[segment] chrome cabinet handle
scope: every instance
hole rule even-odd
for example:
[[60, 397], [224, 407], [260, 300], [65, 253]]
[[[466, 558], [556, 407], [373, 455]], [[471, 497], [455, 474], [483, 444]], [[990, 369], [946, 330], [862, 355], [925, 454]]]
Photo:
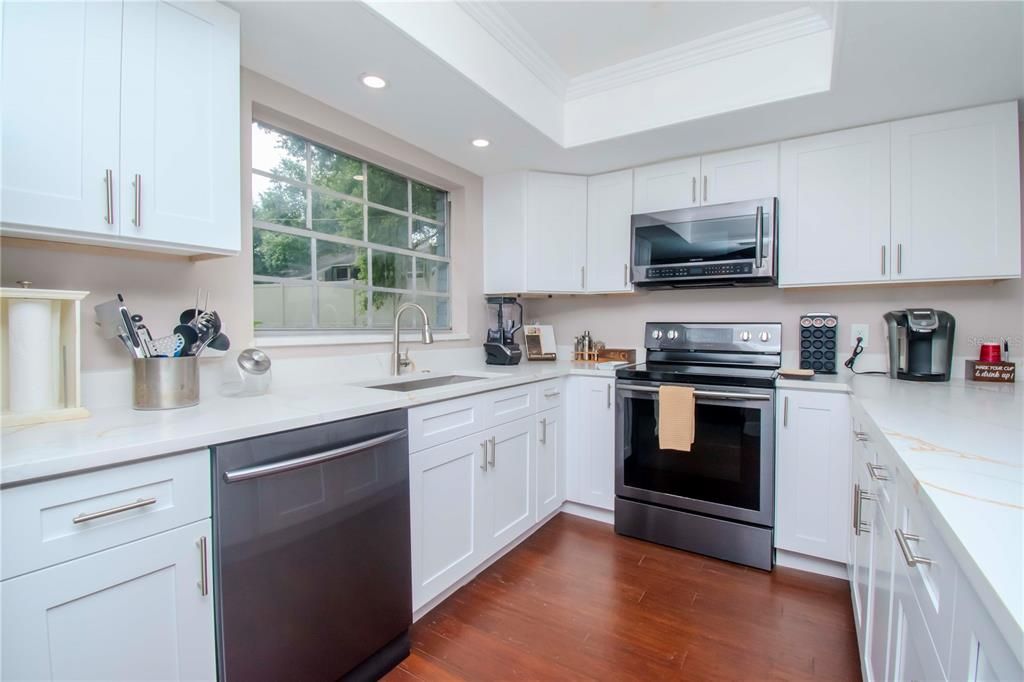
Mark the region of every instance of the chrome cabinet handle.
[[113, 208], [113, 177], [111, 169], [106, 169], [104, 178], [106, 194], [106, 209], [105, 222], [110, 225], [113, 225], [114, 221]]
[[200, 568], [201, 572], [200, 579], [197, 585], [202, 596], [207, 596], [209, 593], [208, 570], [208, 562], [207, 539], [204, 535], [196, 543], [199, 548], [200, 554]]
[[547, 444], [547, 418], [542, 418], [540, 423], [542, 428], [541, 432], [540, 441], [541, 444]]
[[883, 244], [881, 247], [881, 275], [886, 275], [886, 245]]
[[900, 274], [902, 273], [902, 244], [898, 242], [897, 247], [897, 273]]
[[495, 468], [496, 462], [496, 437], [492, 436], [489, 440], [490, 445], [490, 449], [489, 464], [491, 468]]
[[629, 264], [624, 262], [623, 279], [623, 284], [624, 288], [629, 286]]
[[897, 527], [894, 532], [901, 551], [908, 566], [913, 567], [917, 565], [934, 565], [935, 562], [931, 559], [921, 556], [915, 555], [910, 547], [909, 542], [920, 542], [921, 538], [918, 535], [907, 533]]
[[248, 467], [224, 472], [223, 477], [226, 483], [233, 483], [285, 472], [301, 468], [325, 463], [329, 461], [351, 455], [404, 437], [407, 433], [405, 429], [393, 432], [351, 445], [327, 451], [283, 461]]
[[133, 224], [138, 228], [142, 227], [141, 212], [141, 175], [137, 174], [134, 177], [133, 185], [134, 191], [134, 211]]
[[870, 476], [873, 480], [880, 481], [886, 481], [890, 480], [888, 475], [886, 473], [886, 467], [871, 463], [866, 464]]
[[585, 289], [585, 266], [581, 266], [580, 270], [581, 274], [581, 289]]
[[783, 412], [783, 426], [788, 428], [788, 410], [789, 398], [787, 395], [784, 399]]
[[854, 435], [857, 441], [864, 442], [868, 441], [869, 439], [866, 433], [862, 431], [853, 431]]
[[610, 408], [612, 407], [612, 384], [606, 384], [607, 402], [607, 407]]
[[556, 397], [560, 395], [560, 391], [553, 391], [549, 392], [545, 392], [544, 395], [545, 398], [551, 398]]
[[480, 467], [482, 471], [486, 472], [488, 467], [488, 441], [486, 440], [480, 443], [482, 451], [482, 457]]
[[860, 488], [859, 484], [855, 484], [854, 530], [856, 535], [863, 533], [871, 533], [871, 523], [862, 521], [862, 501], [873, 501], [876, 499], [875, 495]]
[[708, 178], [705, 174], [703, 177], [703, 201], [706, 202], [708, 201]]
[[697, 203], [697, 190], [696, 188], [697, 184], [697, 180], [696, 176], [692, 176], [692, 185], [691, 189], [692, 193], [692, 203], [695, 204]]
[[762, 243], [763, 239], [763, 207], [758, 204], [755, 214], [755, 268], [761, 268], [763, 263]]
[[97, 519], [148, 506], [156, 503], [157, 498], [140, 498], [133, 502], [100, 511], [89, 513], [82, 513], [74, 517], [72, 520], [74, 524], [78, 524]]

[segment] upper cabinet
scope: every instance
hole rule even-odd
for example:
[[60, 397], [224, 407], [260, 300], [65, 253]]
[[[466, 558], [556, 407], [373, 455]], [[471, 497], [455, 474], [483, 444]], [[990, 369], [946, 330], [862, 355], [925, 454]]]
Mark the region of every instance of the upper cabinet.
[[789, 286], [896, 281], [940, 281], [1020, 277], [1021, 232], [1018, 118], [1016, 102], [1010, 102], [782, 142], [780, 158], [780, 286]]
[[[179, 253], [230, 253], [239, 251], [241, 235], [240, 204], [239, 24], [237, 13], [218, 3], [124, 2], [10, 3], [4, 6], [3, 49], [3, 234]], [[45, 55], [37, 47], [46, 43]]]
[[1015, 277], [1020, 275], [1020, 243], [1021, 233], [1018, 120], [1016, 102], [1001, 104], [894, 122], [891, 126], [892, 156], [892, 237], [895, 256], [893, 279], [904, 280]]
[[634, 186], [633, 207], [634, 213], [646, 213], [686, 208], [700, 205], [699, 185], [701, 168], [700, 157], [693, 157], [641, 167], [634, 170]]
[[631, 244], [631, 215], [633, 211], [633, 170], [625, 170], [588, 178], [587, 245], [586, 290], [593, 292], [625, 292], [632, 291], [629, 263]]
[[780, 286], [885, 281], [889, 279], [889, 208], [890, 198], [889, 125], [883, 124], [788, 141], [781, 144], [779, 247]]
[[701, 193], [702, 205], [717, 204], [758, 199], [777, 196], [779, 189], [778, 176], [779, 146], [777, 143], [701, 156]]

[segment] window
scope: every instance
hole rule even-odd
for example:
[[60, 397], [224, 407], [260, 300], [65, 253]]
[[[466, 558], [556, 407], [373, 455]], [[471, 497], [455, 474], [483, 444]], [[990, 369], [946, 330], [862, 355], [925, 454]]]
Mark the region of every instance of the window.
[[[397, 308], [406, 301], [416, 302], [427, 311], [433, 329], [451, 329], [448, 193], [260, 122], [252, 123], [252, 189], [255, 328], [259, 331], [294, 330], [358, 330], [390, 328]], [[409, 315], [402, 319], [411, 329], [420, 325], [419, 316]]]

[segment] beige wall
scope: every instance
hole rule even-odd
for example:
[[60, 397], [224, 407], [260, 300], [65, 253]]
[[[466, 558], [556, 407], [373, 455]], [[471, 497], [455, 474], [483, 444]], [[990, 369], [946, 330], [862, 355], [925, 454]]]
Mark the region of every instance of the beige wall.
[[[83, 369], [90, 370], [127, 368], [127, 354], [116, 341], [103, 340], [93, 325], [92, 307], [122, 291], [131, 309], [144, 315], [155, 335], [167, 334], [181, 311], [193, 303], [197, 286], [211, 292], [211, 303], [225, 320], [225, 329], [237, 349], [252, 344], [253, 311], [249, 166], [251, 157], [249, 131], [254, 107], [267, 118], [354, 155], [450, 191], [452, 204], [453, 263], [451, 277], [453, 292], [452, 314], [454, 331], [470, 335], [469, 340], [442, 342], [444, 347], [479, 345], [483, 336], [486, 310], [482, 300], [482, 183], [481, 178], [359, 120], [257, 74], [243, 69], [241, 114], [242, 136], [242, 249], [239, 256], [194, 261], [181, 257], [149, 254], [142, 252], [5, 238], [0, 241], [0, 282], [9, 287], [19, 280], [30, 279], [36, 288], [78, 289], [91, 291], [83, 306]], [[386, 344], [371, 344], [273, 348], [274, 357], [380, 352]]]
[[784, 351], [796, 351], [798, 319], [802, 313], [827, 311], [839, 314], [842, 345], [845, 353], [850, 323], [870, 323], [869, 353], [881, 353], [885, 349], [882, 316], [886, 311], [913, 306], [932, 307], [949, 311], [957, 320], [955, 355], [973, 355], [975, 337], [1011, 337], [1015, 346], [1010, 351], [1019, 360], [1022, 354], [1024, 287], [1021, 280], [933, 285], [894, 285], [827, 287], [803, 289], [749, 288], [659, 291], [626, 295], [529, 300], [527, 306], [527, 320], [553, 324], [558, 344], [571, 344], [574, 337], [589, 328], [595, 339], [604, 341], [611, 347], [643, 347], [643, 324], [648, 321], [762, 321], [783, 323]]

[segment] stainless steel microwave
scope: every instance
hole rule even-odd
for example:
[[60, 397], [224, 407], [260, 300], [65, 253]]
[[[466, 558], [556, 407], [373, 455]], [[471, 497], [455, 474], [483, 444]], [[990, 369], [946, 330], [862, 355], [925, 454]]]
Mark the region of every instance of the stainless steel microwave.
[[777, 285], [777, 197], [758, 200], [632, 215], [631, 258], [633, 283], [639, 287], [699, 287], [741, 285]]

